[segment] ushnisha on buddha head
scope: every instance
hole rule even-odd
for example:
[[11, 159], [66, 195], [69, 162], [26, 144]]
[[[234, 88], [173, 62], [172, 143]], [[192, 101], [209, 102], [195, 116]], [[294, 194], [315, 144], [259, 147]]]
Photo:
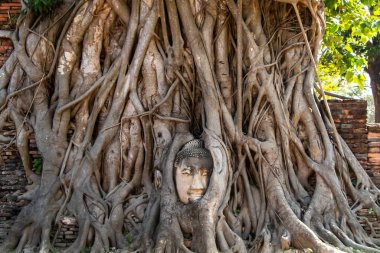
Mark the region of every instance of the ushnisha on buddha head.
[[208, 186], [213, 167], [213, 160], [210, 151], [203, 147], [203, 142], [198, 139], [194, 139], [183, 146], [181, 150], [177, 153], [174, 165], [175, 169], [175, 181], [177, 193], [180, 201], [185, 204], [193, 202], [202, 198], [206, 191]]

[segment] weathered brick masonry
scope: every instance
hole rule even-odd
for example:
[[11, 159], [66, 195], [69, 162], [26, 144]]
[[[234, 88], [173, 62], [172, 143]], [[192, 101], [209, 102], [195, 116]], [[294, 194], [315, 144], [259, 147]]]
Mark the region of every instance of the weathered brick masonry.
[[[27, 201], [16, 198], [26, 191], [27, 182], [19, 154], [17, 150], [16, 145], [13, 143], [5, 148], [0, 146], [0, 244], [2, 243], [10, 229], [22, 207], [29, 203]], [[62, 248], [69, 246], [75, 239], [77, 235], [78, 229], [76, 221], [69, 217], [64, 217], [57, 226], [53, 229], [52, 236], [55, 247]], [[31, 134], [29, 145], [30, 149], [29, 151], [32, 161], [34, 161], [41, 158], [36, 146], [35, 138]], [[2, 134], [13, 139], [15, 138], [16, 132], [13, 128], [7, 128]]]
[[376, 185], [380, 186], [380, 124], [368, 124], [368, 159], [367, 164], [368, 162], [368, 168], [370, 168], [370, 172], [372, 173], [372, 179]]
[[[21, 5], [19, 0], [0, 0], [0, 29], [3, 30], [7, 30], [12, 29], [14, 28], [20, 11]], [[0, 38], [0, 67], [2, 66], [5, 61], [9, 56], [13, 49], [13, 46], [11, 40], [2, 38]]]
[[[25, 191], [26, 181], [25, 174], [17, 150], [13, 144], [4, 150], [4, 147], [0, 147], [2, 151], [0, 158], [0, 245], [14, 221], [22, 206], [26, 205], [26, 201], [18, 201], [16, 195]], [[14, 27], [15, 21], [21, 7], [19, 0], [1, 0], [0, 7], [0, 29], [11, 29]], [[0, 38], [0, 68], [9, 56], [13, 49], [12, 42], [8, 39]], [[14, 129], [8, 129], [1, 134], [7, 136], [14, 136]]]
[[339, 133], [346, 142], [353, 152], [363, 167], [363, 168], [367, 169], [367, 163], [368, 143], [367, 136], [368, 132], [367, 127], [367, 102], [364, 100], [328, 100], [331, 112], [333, 116], [336, 127]]
[[2, 29], [7, 28], [7, 29], [14, 28], [21, 6], [20, 0], [1, 0], [0, 7], [0, 25]]
[[12, 41], [8, 39], [0, 38], [0, 68], [8, 58], [13, 50], [13, 46]]
[[[26, 191], [25, 189], [27, 182], [20, 158], [14, 143], [5, 148], [0, 146], [0, 244], [2, 243], [10, 229], [22, 207], [29, 203], [24, 200], [18, 200], [17, 197]], [[76, 237], [78, 229], [75, 221], [66, 216], [55, 228], [52, 233], [52, 239], [56, 247], [65, 247], [72, 243]], [[21, 5], [19, 0], [0, 0], [0, 29], [5, 30], [14, 29]], [[11, 40], [0, 37], [0, 68], [13, 51], [13, 45]], [[34, 137], [30, 136], [30, 153], [32, 160], [41, 158], [37, 150]], [[14, 128], [9, 128], [1, 134], [14, 138], [16, 134]]]
[[364, 100], [329, 100], [330, 108], [338, 131], [351, 149], [361, 164], [366, 170], [376, 185], [380, 188], [380, 124], [367, 124], [367, 102]]
[[[20, 157], [16, 147], [13, 143], [12, 145], [1, 147], [0, 166], [0, 243], [2, 242], [14, 221], [22, 206], [26, 205], [28, 201], [22, 200], [18, 200], [17, 197], [26, 191], [25, 188], [27, 182]], [[39, 157], [33, 137], [30, 142], [30, 154], [33, 159]], [[15, 130], [12, 128], [7, 128], [2, 134], [13, 139], [15, 136]]]
[[[367, 172], [375, 184], [380, 188], [380, 124], [367, 124], [367, 102], [364, 100], [329, 100], [329, 105], [338, 131], [351, 149], [363, 167]], [[376, 237], [380, 237], [380, 223], [378, 222], [374, 212], [372, 209], [362, 209], [356, 214], [359, 216], [361, 224], [364, 226], [368, 233], [376, 233]]]

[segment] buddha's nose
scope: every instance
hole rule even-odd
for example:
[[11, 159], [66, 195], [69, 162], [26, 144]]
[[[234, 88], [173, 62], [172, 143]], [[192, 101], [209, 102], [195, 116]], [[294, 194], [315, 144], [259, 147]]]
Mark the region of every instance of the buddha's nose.
[[201, 177], [199, 173], [195, 173], [194, 177], [193, 178], [192, 187], [190, 188], [195, 189], [203, 189], [204, 187], [202, 183]]

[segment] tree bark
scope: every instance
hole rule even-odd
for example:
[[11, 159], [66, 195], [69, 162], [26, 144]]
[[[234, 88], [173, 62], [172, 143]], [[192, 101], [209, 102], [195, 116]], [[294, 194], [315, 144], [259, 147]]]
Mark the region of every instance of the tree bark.
[[376, 123], [380, 123], [380, 54], [378, 54], [374, 57], [371, 57], [370, 61], [368, 63], [367, 71], [370, 77], [371, 83], [371, 88], [374, 102], [375, 114], [375, 121]]

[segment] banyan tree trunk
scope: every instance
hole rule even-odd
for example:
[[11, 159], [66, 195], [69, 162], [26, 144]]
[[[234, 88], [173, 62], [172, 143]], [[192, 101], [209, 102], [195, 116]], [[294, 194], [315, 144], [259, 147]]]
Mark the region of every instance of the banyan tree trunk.
[[[355, 212], [364, 207], [372, 208], [380, 217], [379, 192], [347, 146], [337, 133], [327, 105], [316, 100], [316, 93], [323, 94], [316, 69], [325, 24], [322, 0], [288, 0], [66, 0], [49, 14], [37, 15], [24, 7], [15, 32], [0, 31], [0, 36], [11, 38], [16, 49], [0, 71], [0, 126], [12, 121], [17, 129], [17, 144], [29, 183], [28, 192], [20, 197], [31, 201], [21, 211], [6, 240], [0, 247], [0, 252], [35, 248], [44, 253], [52, 250], [52, 229], [66, 213], [76, 218], [79, 227], [78, 238], [64, 252], [80, 252], [85, 248], [91, 248], [91, 252], [106, 252], [113, 248], [126, 252], [279, 252], [283, 250], [310, 249], [316, 252], [380, 252], [379, 240], [367, 235], [357, 220]], [[201, 198], [183, 204], [178, 197], [178, 187], [183, 187], [175, 178], [177, 154], [190, 140], [201, 139], [213, 160], [212, 172]], [[33, 132], [43, 160], [42, 174], [33, 171], [28, 153], [28, 138]]]

